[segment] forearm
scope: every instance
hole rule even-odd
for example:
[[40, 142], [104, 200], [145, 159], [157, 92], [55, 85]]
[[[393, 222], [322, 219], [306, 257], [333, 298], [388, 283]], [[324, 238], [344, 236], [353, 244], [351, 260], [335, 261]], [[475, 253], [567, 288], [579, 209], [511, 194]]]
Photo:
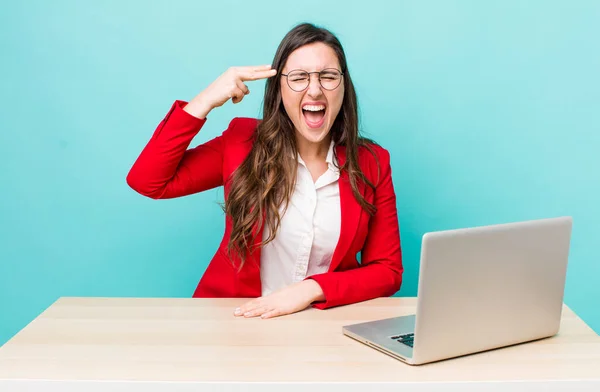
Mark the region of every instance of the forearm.
[[402, 265], [392, 266], [382, 263], [375, 262], [366, 266], [344, 271], [329, 272], [322, 274], [311, 276], [306, 280], [313, 280], [321, 287], [323, 295], [322, 299], [315, 306], [321, 309], [359, 302], [379, 297], [391, 296], [400, 289], [402, 278]]
[[307, 288], [308, 298], [310, 299], [310, 303], [316, 302], [320, 302], [325, 300], [325, 296], [322, 288], [316, 281], [311, 279], [306, 279], [308, 280], [303, 281]]
[[212, 107], [205, 98], [201, 92], [189, 102], [183, 109], [184, 110], [191, 115], [199, 119], [205, 119], [210, 111], [213, 109]]
[[160, 123], [130, 170], [127, 176], [127, 183], [139, 193], [149, 197], [155, 198], [170, 197], [167, 193], [169, 185], [175, 193], [185, 188], [185, 184], [169, 183], [173, 181], [177, 182], [176, 175], [179, 169], [182, 175], [184, 170], [180, 165], [192, 140], [206, 121], [191, 116], [183, 111], [181, 107], [186, 104], [181, 101], [174, 103], [170, 111]]

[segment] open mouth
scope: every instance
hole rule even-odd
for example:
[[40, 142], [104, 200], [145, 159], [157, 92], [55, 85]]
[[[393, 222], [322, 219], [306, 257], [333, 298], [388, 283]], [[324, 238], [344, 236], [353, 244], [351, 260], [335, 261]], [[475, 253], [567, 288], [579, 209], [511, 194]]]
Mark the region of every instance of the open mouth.
[[318, 104], [314, 105], [310, 104], [306, 104], [302, 106], [302, 111], [304, 120], [308, 127], [313, 128], [320, 128], [324, 124], [325, 118], [326, 109], [326, 105], [322, 104]]

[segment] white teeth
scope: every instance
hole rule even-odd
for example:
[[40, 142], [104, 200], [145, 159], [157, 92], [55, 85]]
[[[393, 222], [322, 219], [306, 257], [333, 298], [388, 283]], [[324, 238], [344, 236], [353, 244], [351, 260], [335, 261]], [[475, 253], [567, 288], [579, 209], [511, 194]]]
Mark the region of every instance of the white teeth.
[[305, 105], [304, 107], [303, 105], [303, 110], [314, 111], [320, 111], [325, 109], [325, 106], [323, 105]]

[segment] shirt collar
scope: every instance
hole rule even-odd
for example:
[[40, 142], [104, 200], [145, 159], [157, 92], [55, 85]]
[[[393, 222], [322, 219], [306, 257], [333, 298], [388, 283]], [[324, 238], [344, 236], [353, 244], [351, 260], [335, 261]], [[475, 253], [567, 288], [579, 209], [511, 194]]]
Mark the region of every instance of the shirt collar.
[[326, 161], [328, 164], [329, 169], [337, 173], [339, 173], [339, 169], [336, 167], [337, 161], [335, 158], [334, 152], [335, 144], [333, 140], [331, 140], [328, 152], [326, 157]]

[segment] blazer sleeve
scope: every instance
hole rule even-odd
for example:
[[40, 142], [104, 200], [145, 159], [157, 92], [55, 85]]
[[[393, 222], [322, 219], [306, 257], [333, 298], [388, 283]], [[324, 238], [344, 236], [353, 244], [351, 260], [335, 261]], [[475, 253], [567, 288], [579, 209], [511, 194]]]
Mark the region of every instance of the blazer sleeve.
[[311, 276], [306, 279], [314, 279], [321, 287], [324, 293], [325, 300], [313, 304], [314, 307], [321, 309], [363, 301], [379, 297], [390, 296], [400, 289], [403, 270], [396, 202], [396, 198], [393, 186], [389, 152], [384, 149], [380, 149], [379, 159], [381, 167], [381, 179], [376, 187], [374, 202], [377, 210], [370, 220], [368, 234], [362, 249], [361, 264], [358, 268], [342, 271], [334, 271]]
[[[155, 130], [151, 138], [131, 168], [126, 178], [128, 185], [140, 194], [155, 199], [162, 199], [178, 197], [214, 188], [223, 184], [223, 135], [217, 137], [192, 149], [188, 149], [191, 142], [205, 123], [207, 119], [200, 119], [183, 110], [187, 102], [177, 100]], [[232, 120], [230, 128], [234, 125]]]

